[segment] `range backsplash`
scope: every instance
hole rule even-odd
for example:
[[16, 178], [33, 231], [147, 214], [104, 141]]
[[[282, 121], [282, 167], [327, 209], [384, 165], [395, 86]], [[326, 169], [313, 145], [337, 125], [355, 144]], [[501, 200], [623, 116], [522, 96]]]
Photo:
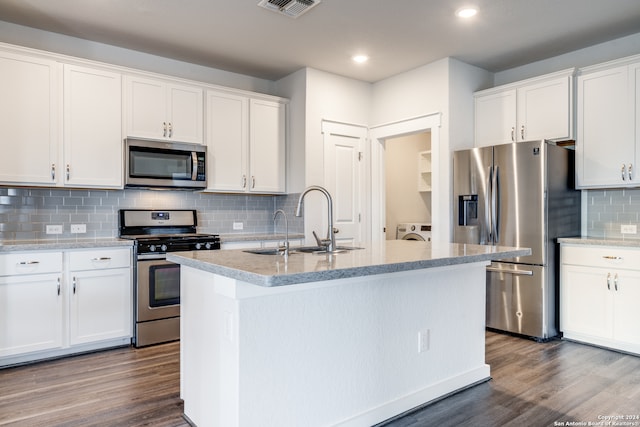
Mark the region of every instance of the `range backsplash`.
[[591, 237], [631, 240], [636, 240], [640, 239], [640, 234], [629, 234], [621, 234], [621, 225], [626, 224], [638, 225], [638, 233], [640, 233], [640, 189], [630, 188], [628, 189], [585, 190], [582, 195], [586, 200], [586, 217], [587, 219], [586, 230], [587, 235]]
[[[242, 234], [284, 232], [284, 225], [280, 217], [274, 230], [273, 214], [276, 209], [284, 209], [287, 213], [290, 233], [304, 233], [303, 219], [295, 217], [294, 213], [299, 194], [274, 196], [219, 194], [179, 191], [123, 190], [83, 190], [27, 188], [13, 188], [1, 187], [0, 192], [0, 240], [50, 240], [76, 238], [100, 238], [117, 237], [118, 210], [126, 208], [155, 209], [196, 209], [198, 213], [198, 231], [203, 233]], [[48, 224], [63, 225], [63, 234], [47, 235], [44, 228]], [[86, 224], [87, 234], [70, 234], [70, 224]], [[233, 222], [243, 222], [243, 230], [233, 230]]]

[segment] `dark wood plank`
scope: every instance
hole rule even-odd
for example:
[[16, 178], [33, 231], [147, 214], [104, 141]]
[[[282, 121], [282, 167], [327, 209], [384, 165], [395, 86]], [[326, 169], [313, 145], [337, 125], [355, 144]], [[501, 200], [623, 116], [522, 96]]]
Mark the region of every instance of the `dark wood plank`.
[[[555, 422], [577, 421], [596, 422], [599, 415], [640, 414], [640, 357], [560, 340], [542, 343], [487, 331], [486, 361], [491, 365], [491, 380], [383, 424], [390, 427], [455, 426], [459, 427], [494, 426], [553, 426]], [[182, 416], [182, 402], [179, 397], [179, 342], [138, 349], [122, 348], [24, 366], [0, 370], [0, 426], [63, 426], [67, 427], [104, 426], [133, 426], [188, 427]]]

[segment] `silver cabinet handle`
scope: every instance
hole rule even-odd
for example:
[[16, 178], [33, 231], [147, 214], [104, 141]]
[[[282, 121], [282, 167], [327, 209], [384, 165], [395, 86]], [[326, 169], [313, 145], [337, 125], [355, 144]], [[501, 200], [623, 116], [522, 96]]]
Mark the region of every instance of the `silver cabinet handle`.
[[243, 175], [242, 178], [242, 187], [243, 189], [246, 188], [247, 183], [247, 179], [246, 175]]
[[524, 138], [524, 133], [525, 127], [523, 124], [521, 127], [521, 139], [524, 140], [525, 136]]
[[39, 261], [22, 261], [17, 263], [18, 266], [25, 266], [36, 265], [40, 263]]
[[70, 166], [68, 163], [66, 166], [66, 180], [69, 181], [70, 177]]
[[615, 291], [618, 291], [618, 274], [616, 273], [614, 277], [614, 287]]
[[167, 123], [165, 122], [163, 122], [163, 137], [166, 137], [167, 135]]
[[60, 296], [61, 292], [61, 288], [60, 279], [58, 276], [57, 281], [57, 295]]
[[251, 177], [252, 181], [251, 188], [254, 189], [255, 187], [256, 181], [255, 176], [253, 176]]
[[172, 136], [172, 125], [170, 121], [168, 124], [168, 137], [171, 138]]
[[56, 169], [55, 164], [52, 164], [51, 167], [51, 177], [52, 181], [55, 181]]
[[607, 275], [607, 280], [606, 278], [607, 284], [607, 289], [610, 290], [611, 288], [611, 275], [609, 272]]
[[110, 261], [111, 259], [111, 257], [95, 257], [97, 258], [92, 258], [92, 261], [99, 262]]
[[633, 180], [633, 168], [632, 164], [629, 164], [627, 168], [628, 173], [628, 177], [630, 181]]
[[75, 275], [72, 280], [73, 288], [73, 294], [76, 294], [76, 285], [77, 283]]
[[602, 257], [603, 259], [612, 260], [623, 260], [623, 257], [618, 256], [614, 256], [608, 255]]
[[621, 177], [624, 182], [626, 180], [625, 171], [625, 164], [622, 164], [621, 171]]
[[511, 127], [511, 138], [512, 142], [515, 142], [515, 127]]

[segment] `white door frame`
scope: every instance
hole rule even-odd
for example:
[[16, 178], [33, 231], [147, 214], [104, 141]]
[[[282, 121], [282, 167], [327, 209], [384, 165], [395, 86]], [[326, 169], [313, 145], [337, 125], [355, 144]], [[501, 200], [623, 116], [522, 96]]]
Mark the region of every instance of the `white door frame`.
[[[386, 139], [430, 131], [431, 135], [432, 165], [432, 224], [444, 224], [448, 222], [442, 217], [443, 212], [447, 212], [446, 207], [441, 206], [441, 198], [439, 192], [442, 187], [441, 167], [437, 161], [440, 157], [440, 130], [442, 113], [435, 113], [376, 126], [370, 129], [371, 147], [371, 234], [371, 241], [385, 241], [384, 229], [385, 225], [385, 163], [384, 155], [385, 149], [384, 144]], [[433, 240], [448, 241], [448, 230], [436, 227], [433, 233]]]

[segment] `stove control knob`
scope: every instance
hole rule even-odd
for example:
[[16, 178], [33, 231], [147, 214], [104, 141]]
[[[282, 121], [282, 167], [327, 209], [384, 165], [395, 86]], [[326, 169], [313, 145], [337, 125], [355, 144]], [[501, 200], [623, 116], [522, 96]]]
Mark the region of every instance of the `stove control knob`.
[[207, 248], [205, 249], [211, 249], [211, 243], [206, 243], [205, 247]]
[[166, 252], [167, 248], [167, 245], [162, 244], [164, 245], [161, 246], [161, 250], [164, 252]]
[[195, 245], [195, 249], [198, 250], [200, 250], [202, 247], [201, 243], [196, 243]]
[[150, 245], [149, 248], [150, 251], [153, 252], [156, 250], [156, 246], [154, 245]]

